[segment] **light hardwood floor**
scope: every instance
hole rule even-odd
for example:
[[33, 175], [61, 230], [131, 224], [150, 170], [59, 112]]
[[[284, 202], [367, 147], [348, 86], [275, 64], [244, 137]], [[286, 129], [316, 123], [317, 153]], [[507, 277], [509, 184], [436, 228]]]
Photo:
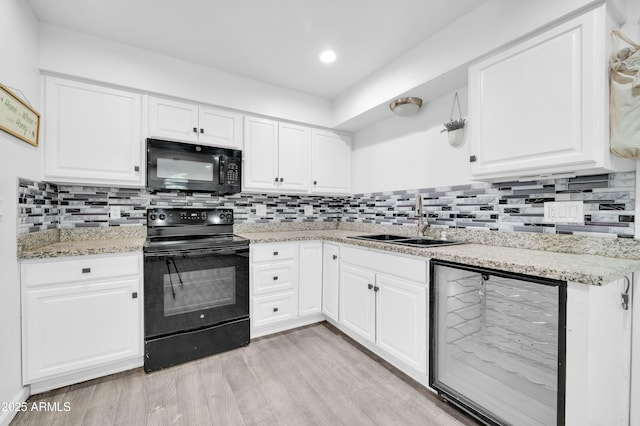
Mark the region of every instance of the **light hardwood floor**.
[[252, 341], [249, 346], [150, 374], [138, 369], [98, 379], [33, 396], [28, 402], [58, 402], [61, 408], [68, 402], [71, 409], [67, 412], [49, 412], [27, 411], [18, 414], [11, 425], [185, 425], [364, 425], [368, 424], [391, 425], [476, 425], [474, 421], [443, 403], [434, 395], [367, 351], [362, 349], [332, 326], [319, 324]]

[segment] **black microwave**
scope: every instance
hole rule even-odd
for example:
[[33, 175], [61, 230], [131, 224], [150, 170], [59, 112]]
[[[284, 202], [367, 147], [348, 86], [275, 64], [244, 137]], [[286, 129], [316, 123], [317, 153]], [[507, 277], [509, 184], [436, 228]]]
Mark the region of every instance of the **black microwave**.
[[147, 188], [152, 191], [163, 190], [173, 190], [207, 192], [218, 194], [233, 194], [241, 191], [241, 173], [242, 151], [233, 149], [153, 139], [147, 139]]

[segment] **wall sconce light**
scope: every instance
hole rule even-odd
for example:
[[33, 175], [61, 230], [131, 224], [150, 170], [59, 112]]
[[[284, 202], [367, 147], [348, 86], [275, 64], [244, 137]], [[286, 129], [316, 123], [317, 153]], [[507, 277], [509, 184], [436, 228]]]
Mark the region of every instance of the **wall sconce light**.
[[393, 113], [399, 116], [409, 116], [415, 114], [420, 108], [422, 104], [422, 99], [415, 97], [406, 97], [397, 99], [391, 102], [389, 106]]

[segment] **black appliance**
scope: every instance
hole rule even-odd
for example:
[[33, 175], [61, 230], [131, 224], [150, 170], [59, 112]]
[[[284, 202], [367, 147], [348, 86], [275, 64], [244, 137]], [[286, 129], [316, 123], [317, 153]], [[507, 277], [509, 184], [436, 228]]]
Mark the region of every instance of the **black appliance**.
[[144, 290], [145, 348], [144, 371], [149, 372], [247, 345], [250, 339], [249, 304], [249, 240], [233, 235], [233, 210], [224, 208], [202, 209], [154, 208], [147, 211], [148, 236], [144, 249]]
[[241, 191], [241, 173], [242, 151], [233, 149], [167, 141], [155, 139], [147, 139], [147, 188], [151, 190], [174, 190], [208, 192], [219, 194], [233, 194]]
[[429, 385], [447, 401], [468, 412], [486, 425], [565, 425], [566, 345], [566, 282], [438, 260], [430, 260], [430, 362]]

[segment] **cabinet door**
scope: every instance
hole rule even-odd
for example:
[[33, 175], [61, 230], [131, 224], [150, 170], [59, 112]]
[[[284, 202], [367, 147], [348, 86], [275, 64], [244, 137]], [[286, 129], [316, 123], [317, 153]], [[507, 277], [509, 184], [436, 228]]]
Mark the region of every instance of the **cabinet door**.
[[351, 174], [350, 160], [351, 156], [351, 141], [348, 136], [322, 130], [314, 130], [312, 133], [312, 186], [311, 191], [315, 193], [349, 193], [351, 188], [350, 180]]
[[322, 262], [323, 248], [321, 242], [311, 242], [309, 243], [300, 243], [299, 270], [299, 316], [317, 314], [322, 312], [323, 274], [323, 260]]
[[141, 123], [141, 95], [120, 90], [51, 77], [45, 77], [45, 134], [44, 153], [45, 165], [44, 178], [52, 181], [91, 184], [133, 185], [140, 186], [144, 184], [143, 158], [144, 158]]
[[427, 295], [426, 284], [421, 285], [387, 275], [378, 274], [376, 283], [379, 288], [376, 300], [376, 341], [379, 346], [422, 373], [426, 373], [427, 357]]
[[193, 104], [153, 97], [149, 97], [149, 136], [168, 139], [173, 139], [190, 142], [198, 142], [198, 107]]
[[140, 312], [140, 297], [133, 298], [133, 292], [139, 292], [139, 279], [126, 279], [118, 281], [91, 283], [86, 283], [29, 289], [23, 293], [23, 345], [24, 381], [28, 383], [141, 355]]
[[298, 192], [309, 192], [310, 166], [310, 144], [311, 130], [305, 127], [284, 123], [279, 123], [279, 135], [278, 175], [279, 181], [278, 188], [284, 190], [292, 190]]
[[199, 144], [231, 148], [234, 149], [242, 149], [243, 131], [243, 115], [229, 111], [211, 108], [200, 107], [199, 112], [199, 126], [198, 130]]
[[339, 309], [340, 323], [369, 341], [375, 342], [375, 293], [373, 289], [375, 282], [375, 274], [367, 270], [350, 265], [341, 264], [340, 269], [340, 294]]
[[606, 111], [601, 107], [606, 104], [604, 34], [598, 30], [603, 18], [594, 11], [563, 24], [507, 50], [471, 66], [469, 72], [469, 89], [471, 154], [477, 158], [472, 164], [472, 175], [489, 177], [520, 176], [525, 172], [535, 176], [545, 172], [568, 172], [602, 165], [604, 155], [608, 155], [608, 132], [605, 128]]
[[267, 190], [276, 188], [278, 147], [277, 143], [278, 139], [278, 123], [274, 121], [250, 117], [245, 117], [245, 124], [244, 166], [243, 171], [243, 180], [244, 186], [243, 190]]
[[339, 321], [338, 311], [339, 313], [339, 277], [340, 273], [339, 266], [339, 246], [325, 243], [323, 249], [323, 299], [322, 304], [323, 312], [327, 317], [332, 319], [337, 322]]

